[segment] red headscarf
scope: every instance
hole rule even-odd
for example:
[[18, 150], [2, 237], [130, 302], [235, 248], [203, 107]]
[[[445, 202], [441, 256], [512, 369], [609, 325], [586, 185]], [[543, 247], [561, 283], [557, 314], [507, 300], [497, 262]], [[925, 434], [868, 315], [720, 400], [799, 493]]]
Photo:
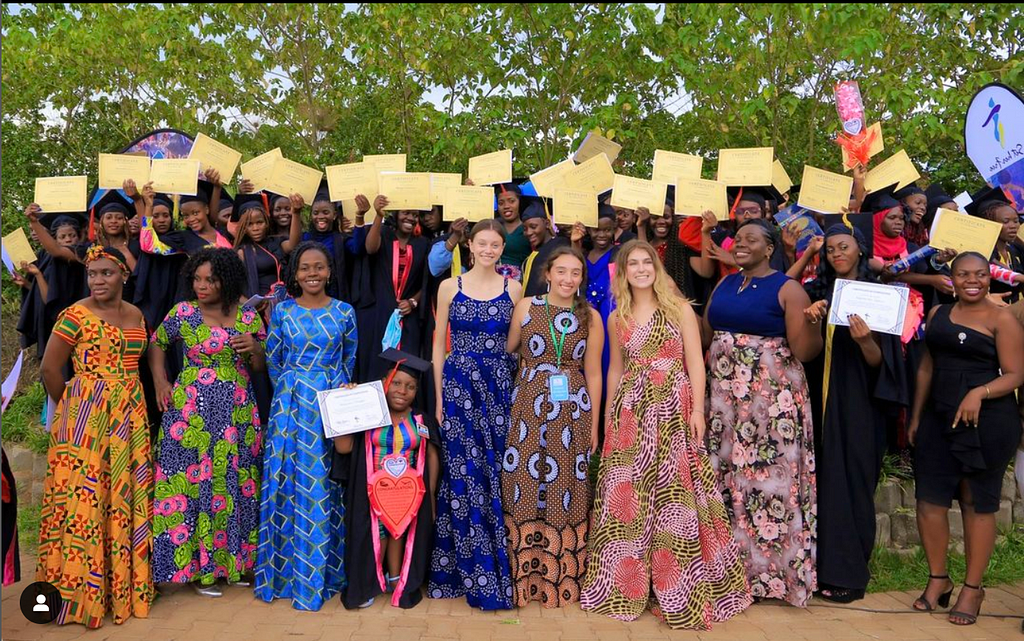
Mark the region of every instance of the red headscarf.
[[873, 218], [873, 229], [874, 233], [873, 244], [873, 252], [875, 257], [887, 261], [891, 261], [895, 259], [904, 257], [908, 255], [907, 240], [901, 235], [894, 238], [885, 234], [882, 229], [882, 222], [888, 213], [897, 208], [891, 208], [874, 213]]

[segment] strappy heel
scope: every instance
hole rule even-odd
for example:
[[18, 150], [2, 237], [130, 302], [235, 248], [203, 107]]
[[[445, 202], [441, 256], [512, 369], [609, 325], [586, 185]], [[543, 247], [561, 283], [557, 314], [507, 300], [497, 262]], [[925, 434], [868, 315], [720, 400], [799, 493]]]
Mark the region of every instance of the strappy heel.
[[[960, 611], [949, 611], [949, 622], [953, 624], [962, 626], [975, 624], [980, 615], [981, 607], [985, 594], [984, 589], [980, 586], [976, 586], [964, 583], [963, 587], [972, 589], [981, 592], [982, 601], [979, 600], [977, 612], [973, 614]], [[958, 618], [965, 620], [967, 623], [959, 623], [953, 619]]]
[[[954, 586], [947, 573], [946, 575], [929, 575], [929, 580], [938, 579], [944, 579], [950, 582], [950, 587], [948, 591], [940, 595], [935, 605], [931, 604], [926, 598], [927, 590], [927, 585], [925, 590], [921, 595], [913, 604], [913, 609], [923, 612], [932, 612], [938, 607], [944, 608], [948, 607], [954, 588]], [[919, 607], [919, 604], [923, 604], [925, 607]]]

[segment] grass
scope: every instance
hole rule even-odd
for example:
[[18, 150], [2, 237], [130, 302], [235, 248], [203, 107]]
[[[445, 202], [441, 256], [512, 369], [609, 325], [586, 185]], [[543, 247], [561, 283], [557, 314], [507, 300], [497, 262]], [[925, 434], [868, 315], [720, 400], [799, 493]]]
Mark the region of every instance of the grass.
[[[872, 578], [867, 589], [868, 592], [904, 591], [922, 590], [927, 582], [929, 572], [923, 550], [919, 546], [912, 554], [901, 554], [888, 549], [876, 548], [870, 564]], [[985, 576], [985, 585], [991, 585], [1024, 582], [1024, 526], [1018, 524], [998, 541]], [[965, 572], [965, 559], [963, 555], [951, 552], [949, 556], [949, 575], [955, 583], [962, 584]]]
[[39, 542], [41, 507], [40, 505], [32, 505], [28, 506], [19, 506], [18, 513], [18, 535], [21, 551], [35, 557], [37, 553]]
[[19, 443], [36, 453], [45, 454], [48, 446], [48, 435], [40, 424], [39, 419], [45, 399], [45, 392], [41, 383], [37, 382], [31, 385], [21, 394], [14, 398], [3, 416], [3, 442]]

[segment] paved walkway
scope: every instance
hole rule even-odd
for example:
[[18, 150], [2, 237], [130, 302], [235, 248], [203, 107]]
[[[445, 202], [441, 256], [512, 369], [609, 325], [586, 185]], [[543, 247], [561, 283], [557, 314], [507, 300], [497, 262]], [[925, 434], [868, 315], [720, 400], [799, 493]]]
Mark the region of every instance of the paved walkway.
[[[648, 613], [631, 624], [584, 612], [575, 606], [557, 610], [543, 610], [537, 603], [518, 611], [486, 613], [470, 609], [463, 601], [426, 600], [413, 610], [402, 611], [380, 601], [363, 611], [346, 611], [336, 599], [316, 613], [294, 611], [287, 600], [266, 604], [253, 598], [251, 589], [228, 587], [221, 599], [206, 599], [183, 587], [170, 587], [156, 601], [148, 619], [135, 619], [116, 627], [109, 617], [102, 628], [90, 631], [79, 625], [41, 626], [30, 623], [21, 614], [18, 603], [22, 589], [30, 583], [32, 578], [2, 590], [2, 638], [6, 641], [124, 640], [157, 641], [318, 641], [444, 641], [641, 641], [698, 639], [760, 641], [771, 639], [800, 641], [804, 640], [891, 639], [900, 641], [935, 640], [1024, 640], [1019, 619], [982, 617], [975, 626], [959, 628], [947, 623], [945, 616], [909, 612], [915, 594], [897, 592], [871, 595], [854, 605], [859, 609], [829, 605], [817, 599], [807, 611], [773, 603], [756, 605], [710, 632], [673, 631]], [[988, 588], [983, 613], [1024, 616], [1024, 584]], [[33, 559], [24, 557], [23, 568], [34, 568]], [[864, 610], [886, 611], [882, 615]]]

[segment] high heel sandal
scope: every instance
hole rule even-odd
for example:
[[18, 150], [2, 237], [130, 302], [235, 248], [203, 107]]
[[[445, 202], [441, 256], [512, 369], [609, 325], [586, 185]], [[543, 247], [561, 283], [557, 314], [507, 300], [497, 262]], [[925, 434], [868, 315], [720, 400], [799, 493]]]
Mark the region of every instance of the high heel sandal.
[[[950, 589], [946, 592], [940, 595], [936, 602], [936, 605], [932, 605], [926, 598], [927, 590], [927, 585], [925, 590], [919, 598], [912, 605], [913, 609], [923, 612], [930, 612], [934, 611], [936, 607], [947, 608], [949, 604], [954, 588], [952, 581], [950, 581], [948, 574], [944, 575], [929, 575], [929, 580], [936, 579], [943, 579], [950, 582]], [[919, 602], [926, 607], [918, 607]]]
[[[961, 611], [949, 611], [949, 622], [955, 625], [960, 625], [962, 626], [975, 624], [980, 614], [981, 606], [984, 599], [985, 593], [984, 589], [980, 586], [971, 585], [964, 583], [963, 587], [972, 589], [981, 592], [981, 600], [978, 604], [978, 608], [975, 614], [966, 613]], [[953, 620], [956, 618], [964, 619], [967, 623], [959, 623]]]

